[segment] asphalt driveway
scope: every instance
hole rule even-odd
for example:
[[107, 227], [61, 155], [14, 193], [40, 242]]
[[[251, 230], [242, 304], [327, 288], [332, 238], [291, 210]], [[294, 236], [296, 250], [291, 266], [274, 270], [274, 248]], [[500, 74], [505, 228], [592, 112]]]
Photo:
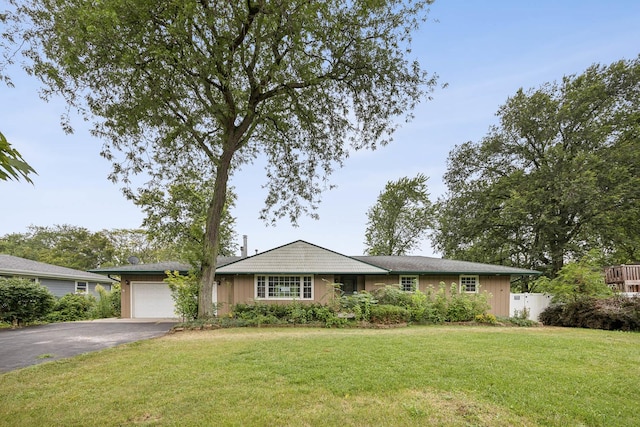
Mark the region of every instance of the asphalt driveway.
[[161, 336], [167, 333], [176, 322], [171, 320], [153, 320], [145, 321], [125, 319], [117, 320], [103, 320], [50, 324], [17, 329], [0, 329], [0, 373], [36, 364], [73, 356], [84, 353], [95, 351], [125, 343]]

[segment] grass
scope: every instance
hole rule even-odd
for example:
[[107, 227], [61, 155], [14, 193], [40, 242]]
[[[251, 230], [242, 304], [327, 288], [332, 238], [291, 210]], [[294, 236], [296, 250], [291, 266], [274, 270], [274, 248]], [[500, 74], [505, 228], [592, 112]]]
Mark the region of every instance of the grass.
[[51, 353], [45, 353], [38, 356], [37, 355], [37, 359], [42, 359], [51, 358], [55, 357], [55, 355]]
[[0, 375], [0, 426], [63, 425], [104, 426], [137, 425], [243, 426], [248, 425], [396, 426], [411, 425], [456, 426], [620, 426], [640, 425], [637, 398], [640, 392], [640, 334], [559, 328], [510, 328], [433, 326], [382, 330], [270, 329], [234, 329], [180, 333], [16, 371]]

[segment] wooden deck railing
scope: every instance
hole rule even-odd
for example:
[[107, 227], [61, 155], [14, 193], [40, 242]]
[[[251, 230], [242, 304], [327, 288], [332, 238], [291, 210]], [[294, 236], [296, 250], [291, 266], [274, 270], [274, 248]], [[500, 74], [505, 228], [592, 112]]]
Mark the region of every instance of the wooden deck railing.
[[622, 265], [609, 267], [605, 269], [605, 282], [610, 285], [616, 285], [616, 288], [623, 292], [636, 292], [640, 291], [640, 264], [633, 265]]

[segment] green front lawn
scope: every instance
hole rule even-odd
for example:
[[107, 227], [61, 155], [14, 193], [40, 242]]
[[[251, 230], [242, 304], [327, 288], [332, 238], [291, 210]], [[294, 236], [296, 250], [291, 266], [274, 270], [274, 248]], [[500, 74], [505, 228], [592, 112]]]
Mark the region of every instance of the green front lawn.
[[384, 330], [334, 329], [234, 329], [180, 333], [0, 375], [0, 426], [66, 425], [163, 425], [366, 426], [438, 425], [449, 426], [525, 426], [548, 425], [623, 426], [640, 425], [638, 398], [640, 394], [640, 334], [577, 329], [428, 326]]

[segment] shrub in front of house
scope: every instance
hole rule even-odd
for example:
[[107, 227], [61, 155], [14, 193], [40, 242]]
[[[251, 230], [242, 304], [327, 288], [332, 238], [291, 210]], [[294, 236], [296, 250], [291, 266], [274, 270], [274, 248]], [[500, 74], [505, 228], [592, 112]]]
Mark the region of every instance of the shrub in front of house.
[[15, 278], [0, 278], [0, 321], [7, 322], [15, 326], [18, 326], [44, 319], [51, 311], [55, 303], [55, 298], [48, 289], [38, 284], [27, 279]]
[[316, 303], [312, 304], [306, 304], [296, 301], [286, 304], [269, 304], [258, 302], [251, 304], [246, 304], [240, 303], [233, 306], [231, 313], [231, 317], [242, 321], [243, 326], [280, 325], [292, 325], [321, 324], [333, 326], [341, 322], [337, 320], [336, 314], [330, 307]]
[[594, 329], [631, 331], [640, 331], [640, 297], [629, 298], [622, 296], [617, 296], [603, 299], [586, 297], [565, 303], [551, 305], [540, 314], [539, 319], [544, 325], [552, 326], [575, 327]]
[[95, 290], [98, 295], [96, 302], [93, 306], [89, 315], [92, 318], [109, 318], [115, 316], [114, 308], [112, 304], [111, 293], [104, 288], [100, 285], [96, 285]]
[[113, 285], [109, 294], [109, 299], [113, 312], [113, 316], [117, 317], [121, 317], [121, 287], [119, 283]]
[[370, 322], [374, 324], [383, 325], [389, 325], [407, 323], [411, 320], [411, 314], [407, 308], [398, 305], [382, 304], [374, 305], [371, 308]]
[[497, 317], [490, 313], [486, 313], [488, 314], [480, 314], [476, 315], [474, 320], [478, 323], [485, 324], [494, 325], [498, 323]]
[[388, 285], [378, 288], [371, 292], [379, 304], [399, 306], [402, 307], [410, 307], [412, 304], [412, 292], [403, 291], [398, 285]]
[[198, 315], [198, 307], [199, 279], [191, 272], [187, 275], [183, 276], [177, 271], [166, 271], [167, 278], [163, 280], [168, 284], [175, 307], [175, 314], [179, 316], [186, 321], [192, 321], [196, 319]]
[[472, 293], [460, 292], [456, 283], [451, 284], [449, 292], [447, 292], [445, 283], [440, 283], [437, 291], [433, 286], [429, 286], [425, 293], [418, 290], [414, 292], [402, 291], [398, 285], [391, 285], [378, 289], [373, 292], [379, 304], [388, 304], [403, 307], [409, 311], [411, 322], [430, 324], [435, 323], [473, 321], [477, 315], [486, 314], [490, 308], [488, 300], [489, 296], [486, 292], [480, 293]]
[[344, 295], [340, 298], [339, 311], [338, 316], [346, 319], [348, 318], [352, 318], [357, 321], [361, 321], [366, 322], [370, 321], [372, 307], [379, 304], [384, 304], [378, 300], [376, 295], [363, 291], [362, 292], [358, 292], [348, 295]]
[[96, 298], [88, 294], [67, 294], [57, 300], [54, 307], [53, 311], [47, 316], [47, 320], [51, 322], [60, 322], [86, 320], [91, 319], [97, 303]]
[[490, 307], [487, 293], [467, 293], [457, 291], [457, 286], [453, 285], [449, 293], [445, 291], [445, 286], [442, 282], [437, 292], [431, 287], [424, 293], [420, 291], [408, 292], [401, 290], [398, 285], [384, 286], [370, 293], [363, 291], [348, 295], [344, 295], [328, 304], [308, 304], [298, 301], [285, 304], [272, 304], [261, 302], [250, 304], [239, 303], [232, 307], [230, 318], [239, 320], [243, 326], [320, 324], [329, 327], [371, 323], [392, 324], [413, 322], [427, 324], [450, 322], [472, 321], [479, 316], [486, 316]]
[[429, 289], [426, 294], [418, 290], [411, 292], [404, 291], [400, 289], [399, 285], [388, 285], [377, 289], [372, 292], [378, 304], [383, 305], [391, 305], [401, 307], [407, 310], [410, 316], [409, 321], [420, 323], [435, 323], [433, 295]]
[[476, 316], [485, 314], [489, 311], [490, 307], [488, 300], [489, 296], [486, 292], [480, 293], [468, 293], [459, 291], [457, 285], [452, 284], [449, 297], [447, 311], [446, 320], [452, 322], [465, 322], [474, 320]]

